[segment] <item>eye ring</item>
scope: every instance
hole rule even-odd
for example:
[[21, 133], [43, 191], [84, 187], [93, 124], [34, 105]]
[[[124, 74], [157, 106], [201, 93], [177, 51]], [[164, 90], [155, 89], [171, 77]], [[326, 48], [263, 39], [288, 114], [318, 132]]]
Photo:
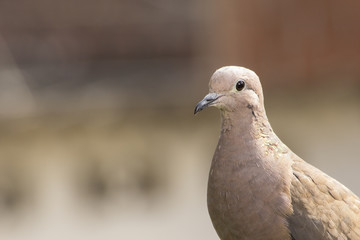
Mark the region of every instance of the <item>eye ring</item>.
[[240, 91], [244, 89], [245, 85], [245, 81], [241, 80], [239, 80], [236, 84], [236, 86], [235, 86], [238, 92], [239, 91]]

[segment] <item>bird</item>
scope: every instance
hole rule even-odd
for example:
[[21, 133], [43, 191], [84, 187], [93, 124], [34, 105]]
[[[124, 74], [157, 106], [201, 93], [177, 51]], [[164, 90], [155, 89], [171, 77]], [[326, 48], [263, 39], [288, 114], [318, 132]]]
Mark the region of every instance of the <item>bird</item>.
[[221, 240], [260, 240], [297, 240], [360, 239], [360, 198], [339, 182], [305, 161], [290, 150], [275, 134], [268, 120], [265, 109], [263, 93], [260, 79], [254, 71], [241, 66], [225, 66], [215, 71], [209, 82], [209, 93], [195, 106], [194, 115], [209, 106], [219, 108], [221, 117], [221, 128], [219, 140], [212, 159], [208, 180], [207, 199], [208, 210], [213, 225], [218, 235]]

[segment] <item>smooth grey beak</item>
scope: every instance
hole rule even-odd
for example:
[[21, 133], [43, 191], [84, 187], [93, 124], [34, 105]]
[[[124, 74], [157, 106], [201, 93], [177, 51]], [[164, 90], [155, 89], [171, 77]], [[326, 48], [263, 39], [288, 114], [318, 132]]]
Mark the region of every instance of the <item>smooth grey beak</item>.
[[220, 97], [223, 96], [215, 93], [210, 93], [206, 95], [203, 100], [202, 100], [197, 104], [195, 108], [194, 113], [195, 114], [199, 112], [209, 106], [216, 100]]

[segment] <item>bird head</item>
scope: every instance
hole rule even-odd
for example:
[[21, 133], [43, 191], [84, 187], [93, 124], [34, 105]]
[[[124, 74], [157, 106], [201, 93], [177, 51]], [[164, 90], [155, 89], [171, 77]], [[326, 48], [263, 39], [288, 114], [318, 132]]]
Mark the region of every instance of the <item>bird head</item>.
[[258, 76], [252, 71], [246, 68], [237, 66], [226, 66], [217, 70], [212, 76], [209, 83], [209, 93], [195, 106], [194, 115], [207, 107], [212, 106], [220, 109], [222, 113], [237, 112], [243, 112], [250, 109], [253, 111], [260, 108], [263, 109], [263, 96], [261, 84]]

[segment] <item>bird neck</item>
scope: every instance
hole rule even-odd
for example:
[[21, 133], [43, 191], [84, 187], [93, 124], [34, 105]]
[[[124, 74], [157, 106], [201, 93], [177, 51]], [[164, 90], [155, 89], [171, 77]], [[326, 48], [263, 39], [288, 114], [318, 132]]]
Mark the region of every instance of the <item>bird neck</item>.
[[[209, 175], [208, 190], [208, 202], [209, 212], [215, 227], [222, 239], [238, 239], [237, 237], [245, 234], [250, 239], [265, 239], [271, 236], [275, 237], [271, 239], [289, 239], [289, 231], [286, 225], [286, 216], [292, 214], [290, 191], [291, 162], [286, 160], [287, 149], [276, 136], [273, 132], [264, 111], [260, 112], [254, 111], [254, 114], [247, 112], [222, 112], [222, 131], [217, 148], [214, 154]], [[265, 213], [269, 214], [267, 218], [258, 218]], [[231, 232], [222, 231], [231, 227]], [[256, 219], [258, 228], [253, 226]], [[255, 219], [254, 221], [248, 219]]]
[[272, 129], [267, 117], [264, 109], [256, 109], [248, 105], [248, 108], [244, 110], [240, 111], [229, 112], [221, 111], [221, 134], [226, 137], [226, 136], [237, 137], [246, 140], [255, 140], [259, 138], [270, 137], [270, 138], [275, 137]]

